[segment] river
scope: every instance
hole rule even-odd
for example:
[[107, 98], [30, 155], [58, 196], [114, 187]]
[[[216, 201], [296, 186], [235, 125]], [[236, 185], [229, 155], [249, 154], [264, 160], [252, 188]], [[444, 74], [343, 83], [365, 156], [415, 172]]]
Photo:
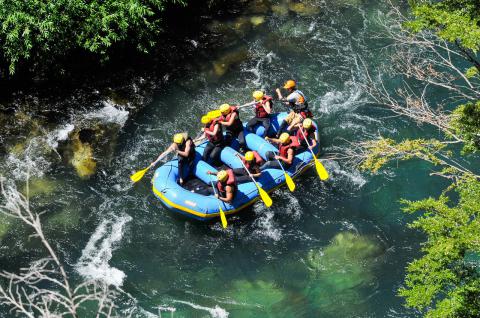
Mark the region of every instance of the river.
[[[299, 82], [299, 88], [309, 96], [312, 109], [320, 124], [321, 142], [324, 153], [333, 153], [350, 146], [348, 141], [360, 141], [381, 135], [398, 139], [431, 133], [370, 103], [360, 84], [365, 80], [362, 59], [372, 71], [389, 59], [379, 50], [382, 44], [371, 38], [378, 29], [375, 19], [389, 8], [380, 1], [364, 0], [321, 0], [296, 3], [257, 1], [266, 5], [248, 9], [226, 21], [211, 22], [210, 31], [222, 35], [221, 45], [213, 52], [200, 49], [183, 73], [154, 86], [153, 98], [147, 98], [139, 112], [108, 97], [95, 111], [73, 110], [58, 116], [63, 120], [39, 119], [49, 122], [48, 128], [37, 128], [33, 122], [23, 127], [35, 132], [18, 138], [18, 144], [2, 155], [0, 166], [6, 177], [22, 186], [27, 170], [31, 176], [33, 209], [46, 211], [43, 217], [47, 235], [64, 259], [74, 279], [102, 278], [122, 288], [133, 298], [121, 308], [137, 317], [414, 317], [419, 313], [405, 309], [396, 292], [403, 282], [406, 264], [420, 255], [420, 244], [425, 237], [405, 226], [414, 218], [401, 212], [400, 198], [415, 199], [438, 195], [446, 184], [429, 176], [430, 168], [417, 162], [409, 162], [390, 167], [376, 175], [366, 174], [337, 160], [324, 160], [332, 178], [323, 184], [313, 170], [296, 180], [297, 190], [291, 194], [285, 186], [272, 193], [273, 205], [269, 210], [260, 203], [229, 219], [229, 227], [223, 230], [219, 223], [204, 224], [188, 221], [169, 212], [151, 193], [150, 174], [135, 186], [130, 183], [129, 174], [149, 164], [170, 142], [174, 132], [187, 131], [194, 136], [198, 130], [200, 115], [225, 102], [242, 103], [250, 101], [252, 91], [261, 88], [271, 93], [287, 79], [294, 78]], [[81, 139], [94, 138], [102, 148], [95, 156], [97, 163], [95, 176], [82, 179], [63, 155], [70, 150], [46, 151], [59, 148], [76, 127], [92, 124], [96, 127], [110, 127], [98, 139], [91, 128]], [[15, 270], [41, 253], [38, 243], [27, 238], [28, 231], [11, 219], [0, 228], [2, 249], [0, 267]], [[19, 114], [18, 122], [34, 121]], [[251, 117], [251, 110], [241, 112], [243, 118]], [[139, 78], [132, 85], [150, 80]], [[199, 44], [192, 39], [193, 50]]]

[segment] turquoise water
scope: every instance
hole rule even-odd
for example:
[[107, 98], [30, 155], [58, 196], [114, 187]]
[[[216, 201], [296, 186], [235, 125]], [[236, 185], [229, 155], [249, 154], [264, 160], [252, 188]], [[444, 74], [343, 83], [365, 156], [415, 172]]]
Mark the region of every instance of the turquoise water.
[[[321, 141], [324, 154], [337, 153], [349, 146], [348, 141], [359, 141], [382, 135], [397, 139], [438, 134], [396, 117], [370, 103], [361, 85], [364, 81], [363, 59], [372, 72], [388, 60], [372, 36], [378, 29], [374, 19], [387, 8], [376, 1], [330, 0], [309, 2], [306, 7], [294, 6], [281, 2], [270, 11], [247, 9], [243, 16], [212, 24], [210, 29], [220, 34], [222, 46], [214, 52], [199, 50], [197, 57], [188, 63], [187, 71], [157, 86], [153, 99], [134, 115], [128, 108], [118, 110], [108, 103], [98, 112], [73, 113], [70, 118], [46, 133], [61, 140], [53, 130], [68, 131], [70, 125], [76, 126], [95, 120], [115, 129], [104, 142], [106, 150], [96, 157], [98, 162], [96, 175], [86, 180], [80, 179], [68, 162], [37, 150], [23, 149], [18, 158], [29, 158], [33, 185], [38, 184], [38, 194], [32, 197], [33, 208], [46, 211], [44, 222], [48, 235], [65, 259], [74, 279], [102, 278], [121, 287], [134, 298], [121, 306], [126, 311], [133, 311], [135, 317], [349, 317], [416, 317], [417, 313], [405, 309], [396, 291], [402, 285], [406, 263], [420, 255], [419, 244], [425, 238], [405, 226], [413, 217], [402, 214], [399, 202], [400, 198], [415, 199], [438, 195], [445, 186], [444, 180], [429, 177], [431, 166], [415, 162], [394, 164], [377, 175], [362, 173], [341, 161], [323, 160], [332, 179], [322, 184], [313, 169], [297, 180], [297, 190], [291, 194], [285, 186], [272, 194], [274, 205], [269, 210], [260, 203], [229, 219], [229, 227], [225, 230], [217, 223], [205, 224], [193, 222], [172, 214], [155, 198], [150, 189], [149, 175], [133, 187], [128, 178], [131, 172], [147, 165], [168, 145], [174, 132], [187, 131], [194, 136], [199, 128], [198, 120], [202, 114], [224, 102], [239, 103], [249, 102], [252, 90], [262, 88], [271, 93], [288, 78], [297, 78], [301, 90], [309, 96], [311, 106], [320, 124]], [[29, 231], [12, 221], [2, 238], [1, 268], [13, 269], [41, 254], [38, 244], [25, 238]], [[24, 171], [25, 163], [5, 154], [0, 163], [9, 177], [21, 184], [22, 176], [13, 172]], [[248, 110], [241, 113], [246, 120], [251, 114]]]

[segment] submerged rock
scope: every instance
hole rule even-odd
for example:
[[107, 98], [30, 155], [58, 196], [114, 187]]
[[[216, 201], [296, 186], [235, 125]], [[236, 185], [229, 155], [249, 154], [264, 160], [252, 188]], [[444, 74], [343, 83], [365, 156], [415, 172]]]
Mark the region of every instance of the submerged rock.
[[73, 210], [68, 207], [61, 212], [57, 212], [51, 216], [47, 219], [46, 224], [48, 227], [52, 227], [57, 229], [61, 229], [67, 231], [77, 228], [80, 223], [81, 218], [79, 210], [75, 209]]
[[249, 54], [247, 47], [242, 47], [234, 51], [226, 53], [214, 62], [213, 63], [213, 68], [214, 74], [218, 77], [223, 76], [228, 70], [231, 67], [239, 64], [247, 59]]
[[319, 4], [315, 1], [311, 0], [304, 0], [300, 2], [293, 2], [293, 1], [288, 3], [288, 8], [291, 12], [292, 11], [301, 16], [311, 16], [319, 14], [321, 11]]
[[229, 310], [234, 317], [277, 317], [279, 312], [284, 312], [284, 308], [280, 305], [287, 297], [286, 292], [271, 282], [259, 280], [254, 281], [238, 280], [233, 283], [232, 288], [227, 292], [227, 296], [242, 307], [237, 311], [233, 310]]
[[95, 173], [97, 163], [96, 162], [93, 155], [93, 150], [91, 145], [87, 143], [84, 143], [80, 140], [78, 132], [73, 139], [72, 145], [73, 151], [73, 158], [69, 161], [75, 169], [80, 178], [88, 178]]
[[272, 12], [278, 15], [284, 16], [288, 14], [289, 10], [288, 6], [286, 3], [282, 3], [280, 4], [274, 5], [273, 4], [271, 8]]
[[264, 23], [265, 22], [265, 18], [262, 16], [254, 16], [250, 18], [250, 22], [251, 22], [253, 26], [258, 26]]
[[270, 11], [271, 5], [271, 1], [269, 0], [251, 0], [248, 9], [249, 12], [255, 13], [259, 13], [264, 14]]
[[[39, 196], [48, 196], [53, 194], [58, 188], [58, 183], [55, 181], [43, 178], [31, 178], [28, 182], [28, 198]], [[21, 192], [25, 195], [27, 195], [27, 186], [25, 185]]]
[[333, 239], [332, 243], [323, 249], [315, 250], [310, 251], [306, 259], [306, 263], [310, 271], [311, 280], [306, 289], [306, 295], [313, 307], [324, 313], [333, 313], [339, 310], [350, 313], [358, 312], [360, 306], [365, 299], [367, 289], [375, 280], [374, 271], [375, 259], [382, 254], [384, 250], [379, 243], [369, 238], [365, 237], [349, 232], [344, 232], [336, 235]]

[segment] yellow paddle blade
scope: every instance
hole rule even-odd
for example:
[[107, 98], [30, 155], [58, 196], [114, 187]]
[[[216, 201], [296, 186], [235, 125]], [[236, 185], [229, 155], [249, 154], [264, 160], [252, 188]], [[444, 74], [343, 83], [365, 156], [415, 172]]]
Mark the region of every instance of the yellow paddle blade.
[[257, 183], [257, 188], [260, 196], [262, 200], [267, 207], [269, 207], [271, 206], [273, 202], [271, 198], [265, 190], [263, 190]]
[[220, 111], [221, 110], [214, 110], [209, 112], [208, 111], [207, 116], [213, 119], [214, 118], [220, 117], [222, 115]]
[[149, 169], [151, 167], [148, 167], [144, 169], [137, 172], [130, 176], [131, 181], [135, 183], [141, 180], [145, 174]]
[[291, 192], [293, 192], [295, 189], [295, 184], [290, 176], [285, 172], [284, 175], [285, 173], [286, 182], [288, 187]]
[[228, 225], [224, 211], [220, 208], [220, 215], [221, 221], [223, 228], [227, 228], [227, 224]]
[[316, 170], [321, 180], [326, 180], [330, 177], [329, 176], [327, 171], [321, 162], [314, 156], [315, 162], [315, 164]]

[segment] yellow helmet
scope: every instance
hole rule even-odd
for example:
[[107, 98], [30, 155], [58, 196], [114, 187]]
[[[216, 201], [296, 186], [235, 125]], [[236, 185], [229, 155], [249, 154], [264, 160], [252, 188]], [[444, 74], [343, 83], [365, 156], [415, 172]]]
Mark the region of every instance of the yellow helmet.
[[287, 133], [285, 132], [281, 134], [279, 138], [280, 142], [283, 144], [287, 143], [290, 139], [290, 135]]
[[207, 125], [205, 124], [209, 124], [212, 120], [212, 118], [206, 115], [204, 116], [202, 116], [201, 121], [201, 123]]
[[296, 87], [296, 82], [293, 80], [289, 80], [285, 82], [284, 87], [286, 89], [292, 88]]
[[226, 171], [224, 170], [222, 170], [217, 173], [217, 180], [221, 182], [223, 182], [227, 180], [228, 175]]
[[222, 104], [219, 109], [222, 114], [223, 115], [227, 115], [230, 111], [230, 105], [228, 104]]
[[178, 144], [182, 144], [184, 141], [184, 136], [180, 133], [178, 133], [174, 135], [173, 139], [174, 143]]
[[254, 91], [252, 95], [253, 96], [256, 101], [257, 99], [257, 101], [262, 99], [264, 95], [265, 94], [261, 91], [257, 90], [258, 91]]
[[252, 151], [249, 151], [245, 153], [245, 159], [246, 161], [250, 161], [254, 160], [254, 155]]
[[312, 126], [312, 120], [310, 118], [306, 118], [303, 122], [302, 124], [305, 129], [310, 129]]

